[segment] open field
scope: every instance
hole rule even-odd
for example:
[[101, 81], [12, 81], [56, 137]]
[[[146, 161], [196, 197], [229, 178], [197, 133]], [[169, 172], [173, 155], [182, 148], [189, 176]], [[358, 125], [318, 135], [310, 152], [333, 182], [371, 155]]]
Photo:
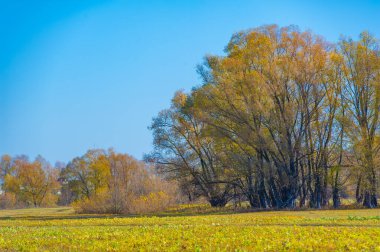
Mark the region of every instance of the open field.
[[293, 211], [242, 213], [237, 214], [199, 213], [199, 215], [190, 215], [192, 209], [181, 209], [156, 216], [134, 217], [95, 215], [76, 215], [71, 208], [52, 208], [46, 209], [0, 210], [0, 250], [13, 251], [69, 250], [73, 251], [82, 250], [88, 251], [121, 250], [166, 251], [186, 250], [191, 251], [244, 251], [248, 250], [287, 251], [324, 251], [328, 250], [349, 251], [380, 251], [380, 209], [364, 210]]

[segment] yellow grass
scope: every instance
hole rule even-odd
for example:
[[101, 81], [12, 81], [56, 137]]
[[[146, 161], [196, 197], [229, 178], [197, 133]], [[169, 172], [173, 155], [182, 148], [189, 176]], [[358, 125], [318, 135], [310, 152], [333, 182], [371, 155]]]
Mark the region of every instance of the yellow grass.
[[207, 206], [182, 206], [156, 216], [137, 216], [76, 215], [71, 208], [57, 208], [6, 210], [0, 210], [0, 250], [17, 251], [39, 251], [43, 250], [74, 251], [80, 250], [89, 251], [128, 251], [132, 250], [155, 251], [266, 251], [380, 251], [380, 209], [303, 211], [280, 211], [245, 213], [223, 213], [223, 211], [207, 210]]

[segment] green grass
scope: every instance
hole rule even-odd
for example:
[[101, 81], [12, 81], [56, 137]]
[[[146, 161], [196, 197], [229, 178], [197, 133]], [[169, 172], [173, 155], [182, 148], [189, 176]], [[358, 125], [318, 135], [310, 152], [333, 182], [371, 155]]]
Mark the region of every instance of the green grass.
[[155, 216], [76, 215], [71, 208], [57, 208], [6, 210], [0, 210], [0, 251], [39, 251], [44, 250], [83, 251], [112, 251], [117, 250], [128, 251], [132, 250], [153, 251], [263, 251], [380, 251], [380, 209], [301, 211], [280, 211], [245, 213], [226, 213], [226, 210], [215, 210], [202, 205], [193, 206], [189, 205], [179, 207]]

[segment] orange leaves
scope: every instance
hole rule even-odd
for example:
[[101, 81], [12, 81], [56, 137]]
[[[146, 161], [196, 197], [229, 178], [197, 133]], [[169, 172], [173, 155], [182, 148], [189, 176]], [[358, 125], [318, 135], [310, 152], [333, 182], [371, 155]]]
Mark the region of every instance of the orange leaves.
[[57, 181], [57, 174], [52, 170], [42, 168], [42, 164], [38, 161], [31, 163], [24, 160], [17, 160], [15, 163], [14, 172], [5, 176], [4, 189], [8, 192], [12, 193], [16, 196], [16, 200], [19, 204], [29, 206], [54, 205], [57, 199], [53, 192], [58, 189], [59, 185]]

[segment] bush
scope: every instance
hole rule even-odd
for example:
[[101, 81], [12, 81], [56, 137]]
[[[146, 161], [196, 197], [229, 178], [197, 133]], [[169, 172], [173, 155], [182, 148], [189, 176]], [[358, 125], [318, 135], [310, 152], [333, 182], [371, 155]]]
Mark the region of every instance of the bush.
[[128, 194], [124, 194], [124, 197], [115, 202], [115, 200], [113, 192], [106, 190], [98, 193], [90, 197], [75, 201], [72, 205], [77, 213], [90, 213], [105, 214], [109, 213], [114, 214], [137, 214], [150, 213], [164, 210], [176, 203], [176, 187], [172, 185], [167, 187], [171, 190], [159, 188], [162, 190], [157, 190], [158, 188], [153, 188], [151, 187], [157, 183], [145, 183], [145, 185], [150, 185], [150, 188], [140, 188], [141, 191], [149, 191], [148, 193], [139, 195]]
[[8, 209], [15, 208], [16, 206], [16, 195], [12, 193], [4, 193], [0, 195], [0, 208], [3, 209]]
[[72, 203], [73, 208], [74, 208], [77, 213], [108, 213], [110, 209], [109, 208], [109, 203], [107, 192], [103, 192], [96, 195], [95, 195], [90, 198], [86, 198], [81, 200], [78, 200]]
[[141, 196], [133, 200], [132, 203], [129, 207], [129, 211], [132, 213], [140, 214], [154, 212], [162, 211], [166, 209], [173, 204], [173, 197], [162, 191], [158, 191], [160, 192], [152, 192], [145, 196]]

